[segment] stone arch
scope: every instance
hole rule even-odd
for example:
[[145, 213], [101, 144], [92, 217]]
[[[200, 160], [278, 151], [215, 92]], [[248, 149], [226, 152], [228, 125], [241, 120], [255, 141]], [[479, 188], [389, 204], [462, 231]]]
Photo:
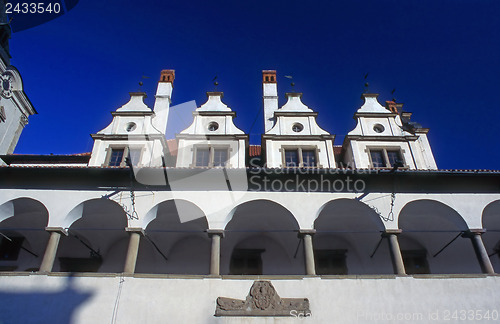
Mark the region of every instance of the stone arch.
[[[453, 208], [439, 201], [427, 199], [409, 201], [400, 212], [398, 220], [399, 228], [403, 230], [400, 239], [400, 245], [407, 274], [430, 273], [482, 273], [470, 240], [460, 235], [469, 230], [464, 218]], [[418, 250], [405, 243], [411, 241], [421, 246]]]
[[193, 203], [186, 200], [177, 200], [172, 199], [164, 201], [153, 207], [149, 213], [149, 220], [145, 229], [145, 237], [141, 239], [136, 269], [137, 273], [165, 273], [188, 274], [205, 274], [209, 273], [210, 249], [210, 240], [206, 232], [208, 228], [208, 222], [202, 210]]
[[496, 273], [500, 273], [500, 200], [497, 200], [490, 203], [483, 209], [482, 216], [482, 221], [483, 227], [486, 231], [482, 236], [483, 241], [487, 252], [490, 257], [491, 262], [494, 268]]
[[[231, 265], [238, 261], [249, 268], [248, 262], [262, 262], [261, 274], [304, 274], [304, 265], [303, 246], [298, 238], [299, 225], [294, 215], [286, 208], [280, 204], [267, 199], [249, 200], [239, 205], [232, 210], [225, 228], [225, 237], [221, 242], [221, 274], [241, 274], [248, 271], [244, 269], [231, 273]], [[276, 261], [284, 259], [280, 262]]]
[[[420, 230], [434, 230], [438, 229], [453, 230], [468, 230], [467, 224], [463, 218], [455, 209], [444, 203], [435, 200], [425, 199], [421, 199], [408, 202], [402, 209], [399, 215], [398, 222], [399, 228], [406, 227], [418, 228]], [[402, 216], [404, 217], [402, 225]]]
[[202, 208], [198, 206], [192, 202], [184, 199], [167, 199], [157, 204], [149, 210], [146, 214], [142, 223], [143, 228], [146, 228], [153, 221], [157, 218], [158, 212], [158, 207], [169, 205], [169, 213], [176, 213], [177, 216], [180, 223], [188, 222], [200, 218], [205, 218], [205, 213]]
[[[121, 206], [117, 203], [111, 200], [99, 198], [84, 201], [72, 209], [64, 219], [64, 223], [68, 230], [68, 237], [63, 236], [57, 253], [53, 271], [74, 272], [122, 272], [127, 248], [126, 240], [128, 236], [125, 230], [128, 224], [127, 215]], [[122, 242], [118, 248], [116, 242]], [[123, 262], [116, 262], [119, 258]]]
[[329, 201], [323, 205], [314, 223], [314, 227], [316, 231], [313, 240], [315, 250], [316, 268], [318, 274], [392, 274], [393, 270], [387, 242], [381, 242], [381, 234], [385, 229], [384, 224], [376, 211], [360, 201], [342, 198]]
[[25, 197], [21, 197], [6, 202], [0, 205], [0, 245], [5, 252], [0, 257], [0, 271], [37, 271], [40, 266], [48, 239], [49, 234], [44, 230], [48, 223], [49, 214], [45, 205], [36, 199]]

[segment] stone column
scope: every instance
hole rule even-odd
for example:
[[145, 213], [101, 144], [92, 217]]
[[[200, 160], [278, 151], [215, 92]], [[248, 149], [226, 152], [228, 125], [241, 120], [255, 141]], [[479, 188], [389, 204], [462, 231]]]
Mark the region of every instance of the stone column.
[[492, 265], [486, 250], [483, 242], [481, 236], [485, 231], [484, 229], [471, 229], [464, 233], [462, 237], [467, 237], [471, 239], [475, 253], [481, 268], [482, 272], [486, 274], [493, 274], [495, 273]]
[[397, 236], [402, 232], [399, 228], [395, 230], [387, 230], [381, 235], [388, 238], [390, 253], [394, 271], [395, 274], [400, 275], [406, 275], [404, 264]]
[[310, 229], [306, 230], [300, 230], [299, 233], [299, 237], [301, 237], [304, 241], [304, 249], [305, 265], [306, 275], [312, 275], [312, 276], [316, 275], [315, 266], [314, 251], [313, 247], [312, 236], [316, 233], [316, 229]]
[[46, 227], [46, 231], [50, 233], [49, 241], [48, 241], [41, 265], [39, 271], [40, 272], [51, 272], [53, 268], [54, 263], [61, 235], [61, 234], [68, 235], [68, 231], [61, 227]]
[[136, 264], [139, 248], [141, 236], [144, 235], [144, 229], [138, 228], [127, 227], [125, 230], [130, 233], [129, 243], [125, 263], [123, 272], [127, 274], [133, 274], [135, 271]]
[[224, 230], [218, 229], [208, 229], [207, 232], [212, 241], [211, 248], [210, 271], [210, 275], [216, 276], [220, 276], [220, 239], [224, 237]]

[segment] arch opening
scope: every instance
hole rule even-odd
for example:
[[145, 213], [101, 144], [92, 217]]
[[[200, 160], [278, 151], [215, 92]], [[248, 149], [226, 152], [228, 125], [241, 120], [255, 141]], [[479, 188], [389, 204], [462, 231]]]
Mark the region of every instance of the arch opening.
[[496, 273], [500, 273], [500, 200], [492, 202], [485, 207], [482, 214], [482, 221], [483, 227], [486, 231], [482, 236], [483, 242], [493, 267]]
[[399, 215], [399, 226], [402, 230], [400, 237], [400, 247], [407, 274], [426, 274], [481, 273], [481, 269], [474, 252], [470, 239], [462, 236], [468, 229], [467, 225], [461, 215], [450, 207], [438, 201], [432, 200], [419, 200], [410, 202], [404, 206]]
[[380, 217], [373, 209], [361, 202], [350, 199], [338, 199], [329, 202], [324, 205], [313, 225], [316, 230], [313, 240], [315, 257], [316, 273], [322, 275], [370, 274], [393, 274], [393, 269], [387, 240], [382, 238], [381, 234], [385, 227]]
[[238, 205], [233, 211], [232, 217], [225, 227], [225, 237], [221, 242], [221, 273], [240, 275], [246, 274], [259, 275], [274, 275], [305, 274], [303, 245], [298, 238], [299, 225], [292, 213], [278, 203], [267, 200], [255, 200]]
[[[82, 203], [69, 213], [68, 217], [76, 210], [81, 212], [81, 218], [79, 213], [70, 216], [76, 219], [68, 227], [68, 237], [62, 235], [56, 257], [56, 261], [53, 267], [53, 271], [58, 272], [122, 272], [127, 249], [126, 240], [128, 236], [125, 230], [128, 222], [127, 217], [122, 207], [115, 202], [105, 199], [92, 199]], [[117, 242], [123, 242], [117, 249]]]
[[156, 215], [152, 215], [153, 219], [147, 226], [145, 230], [145, 236], [141, 241], [136, 268], [136, 273], [196, 274], [202, 275], [209, 273], [210, 251], [210, 240], [206, 232], [208, 228], [208, 222], [202, 211], [195, 204], [182, 200], [168, 200], [156, 206]]
[[0, 271], [38, 271], [42, 260], [49, 236], [45, 229], [48, 223], [48, 212], [45, 206], [40, 202], [31, 198], [18, 198], [7, 202], [0, 206]]

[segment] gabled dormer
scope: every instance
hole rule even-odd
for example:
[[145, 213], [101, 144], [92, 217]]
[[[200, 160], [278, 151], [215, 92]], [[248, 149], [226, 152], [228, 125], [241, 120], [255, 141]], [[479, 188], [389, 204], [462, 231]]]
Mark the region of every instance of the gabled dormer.
[[382, 106], [377, 100], [378, 94], [363, 93], [362, 97], [365, 102], [357, 111], [354, 116], [357, 122], [356, 128], [347, 134], [343, 145], [344, 157], [343, 162], [347, 167], [358, 168], [391, 168], [395, 167], [413, 169], [437, 169], [433, 155], [426, 135], [429, 130], [409, 121], [411, 113], [402, 112], [402, 105], [391, 101], [386, 102], [386, 107]]
[[94, 145], [89, 163], [90, 166], [108, 166], [125, 167], [128, 156], [133, 166], [144, 167], [158, 167], [164, 165], [164, 158], [168, 151], [165, 139], [165, 132], [173, 85], [174, 70], [163, 70], [161, 75], [157, 90], [154, 111], [144, 103], [145, 93], [141, 92], [130, 92], [130, 101], [112, 113], [113, 119], [107, 127], [95, 134], [91, 135], [94, 140]]
[[[295, 167], [316, 167], [325, 168], [336, 167], [333, 149], [333, 143], [335, 136], [322, 129], [317, 123], [316, 118], [318, 114], [308, 107], [301, 101], [302, 93], [286, 93], [287, 99], [287, 103], [280, 108], [273, 111], [273, 118], [269, 119], [271, 109], [268, 109], [268, 114], [265, 118], [265, 124], [268, 124], [270, 119], [275, 121], [274, 126], [265, 133], [262, 137], [263, 152], [265, 153], [266, 166], [272, 168]], [[265, 85], [263, 90], [266, 91]]]
[[236, 115], [227, 105], [222, 102], [223, 92], [207, 92], [208, 101], [193, 112], [194, 119], [192, 124], [176, 136], [178, 141], [177, 162], [176, 167], [214, 167], [245, 168], [245, 162], [246, 150], [248, 146], [248, 136], [243, 131], [236, 127], [233, 120]]

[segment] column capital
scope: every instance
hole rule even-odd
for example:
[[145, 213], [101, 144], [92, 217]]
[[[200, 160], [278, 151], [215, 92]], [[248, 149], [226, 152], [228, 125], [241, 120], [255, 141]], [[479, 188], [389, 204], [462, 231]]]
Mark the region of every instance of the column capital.
[[214, 235], [217, 235], [223, 238], [225, 234], [225, 231], [222, 229], [207, 229], [206, 231], [210, 238], [211, 237]]
[[391, 235], [398, 235], [402, 233], [402, 230], [400, 229], [385, 229], [387, 230], [383, 231], [381, 235], [384, 237]]
[[476, 235], [481, 235], [485, 233], [486, 231], [487, 230], [480, 228], [476, 228], [478, 229], [469, 229], [462, 234], [462, 238], [463, 237], [469, 238], [472, 237]]
[[299, 229], [298, 234], [299, 237], [301, 237], [305, 235], [311, 235], [311, 236], [315, 234], [316, 233], [316, 229]]
[[56, 232], [63, 235], [68, 236], [68, 230], [64, 228], [60, 227], [47, 227], [44, 229], [48, 232]]
[[126, 232], [137, 233], [141, 234], [143, 237], [145, 234], [145, 230], [143, 228], [139, 227], [126, 227], [125, 230]]

